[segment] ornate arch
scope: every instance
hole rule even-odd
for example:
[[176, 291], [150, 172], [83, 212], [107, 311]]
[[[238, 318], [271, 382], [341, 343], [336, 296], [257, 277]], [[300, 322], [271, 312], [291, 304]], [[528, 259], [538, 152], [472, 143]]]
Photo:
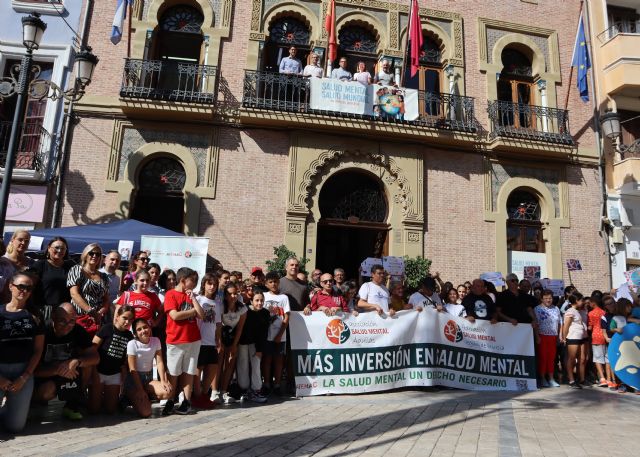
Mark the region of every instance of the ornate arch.
[[311, 41], [318, 41], [321, 37], [321, 27], [315, 25], [320, 24], [319, 18], [309, 8], [302, 4], [289, 1], [285, 1], [277, 4], [264, 13], [262, 24], [262, 31], [267, 37], [272, 23], [276, 20], [282, 17], [287, 16], [301, 20], [309, 29]]
[[378, 42], [378, 54], [384, 49], [389, 47], [389, 43], [388, 36], [386, 32], [387, 26], [382, 24], [379, 19], [369, 14], [362, 11], [350, 11], [337, 18], [336, 23], [336, 30], [339, 31], [344, 27], [351, 25], [357, 25], [365, 28], [371, 31], [375, 35]]
[[168, 8], [182, 4], [195, 7], [200, 9], [204, 16], [203, 29], [205, 28], [214, 27], [214, 12], [209, 1], [205, 0], [151, 0], [147, 17], [152, 21], [158, 24], [162, 15]]
[[524, 35], [516, 33], [510, 33], [498, 39], [492, 51], [492, 62], [498, 63], [502, 62], [501, 56], [503, 51], [507, 48], [512, 48], [522, 52], [531, 59], [532, 67], [532, 72], [534, 77], [538, 77], [546, 72], [546, 66], [545, 55], [536, 43], [528, 37]]
[[[455, 58], [454, 53], [454, 48], [452, 40], [445, 30], [435, 23], [422, 20], [422, 33], [431, 37], [440, 47], [442, 58], [442, 63], [445, 64], [450, 60]], [[408, 26], [401, 31], [401, 39], [403, 54], [406, 53], [406, 35], [408, 32]]]
[[406, 218], [416, 214], [413, 205], [413, 198], [409, 182], [393, 159], [386, 156], [362, 151], [358, 149], [352, 150], [329, 149], [321, 153], [310, 165], [304, 173], [298, 186], [297, 199], [297, 205], [311, 211], [314, 205], [314, 201], [320, 178], [327, 178], [336, 172], [345, 168], [340, 166], [348, 160], [355, 162], [368, 164], [373, 171], [384, 171], [378, 175], [385, 184], [390, 203], [394, 203], [400, 206], [403, 218]]

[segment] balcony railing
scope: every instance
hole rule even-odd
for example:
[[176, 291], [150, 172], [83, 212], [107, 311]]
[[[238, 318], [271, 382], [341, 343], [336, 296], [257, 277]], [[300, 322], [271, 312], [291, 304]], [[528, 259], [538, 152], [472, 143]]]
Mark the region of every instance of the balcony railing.
[[310, 79], [296, 76], [281, 75], [277, 73], [254, 71], [245, 71], [243, 98], [243, 107], [289, 112], [326, 115], [336, 117], [408, 124], [471, 132], [476, 130], [476, 124], [474, 112], [474, 98], [448, 94], [431, 93], [419, 91], [419, 117], [415, 120], [397, 120], [385, 118], [377, 118], [371, 115], [350, 113], [335, 111], [311, 109], [310, 104]]
[[217, 86], [217, 67], [201, 65], [170, 60], [141, 60], [128, 58], [125, 62], [120, 97], [127, 98], [147, 99], [204, 104], [213, 104], [216, 98]]
[[[48, 155], [48, 150], [51, 143], [51, 138], [49, 133], [38, 123], [26, 123], [20, 126], [22, 130], [20, 137], [14, 167], [15, 169], [30, 170], [41, 172], [45, 171]], [[0, 167], [4, 168], [6, 164], [7, 155], [12, 122], [3, 120], [0, 124]]]
[[607, 29], [599, 34], [598, 37], [601, 42], [604, 42], [614, 37], [619, 34], [640, 34], [640, 21], [626, 20], [628, 21], [623, 21], [617, 22], [612, 25]]
[[488, 106], [488, 113], [492, 127], [491, 138], [500, 137], [506, 137], [570, 145], [574, 143], [569, 130], [568, 111], [560, 109], [538, 106], [521, 104], [504, 101], [489, 101]]

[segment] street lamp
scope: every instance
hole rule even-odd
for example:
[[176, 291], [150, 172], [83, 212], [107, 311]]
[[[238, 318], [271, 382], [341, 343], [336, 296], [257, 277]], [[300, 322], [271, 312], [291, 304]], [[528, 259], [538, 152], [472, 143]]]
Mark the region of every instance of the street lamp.
[[623, 144], [620, 138], [622, 133], [621, 124], [632, 120], [636, 118], [621, 121], [618, 112], [606, 111], [600, 118], [600, 122], [602, 135], [610, 139], [614, 145], [616, 150], [624, 160], [624, 155], [628, 152], [633, 153], [640, 152], [640, 138], [629, 145]]
[[34, 12], [27, 16], [22, 18], [23, 34], [23, 44], [26, 48], [26, 52], [20, 63], [13, 66], [10, 70], [10, 76], [0, 79], [0, 103], [5, 99], [17, 94], [16, 107], [14, 114], [0, 191], [0, 228], [4, 231], [9, 194], [15, 159], [27, 103], [29, 97], [41, 100], [47, 98], [54, 100], [64, 99], [72, 101], [77, 101], [84, 95], [86, 86], [90, 84], [94, 69], [98, 62], [98, 58], [92, 54], [90, 48], [84, 48], [75, 55], [74, 71], [76, 76], [73, 87], [65, 91], [53, 82], [37, 78], [41, 71], [39, 65], [33, 65], [33, 51], [39, 48], [42, 37], [47, 26], [40, 18], [39, 14]]

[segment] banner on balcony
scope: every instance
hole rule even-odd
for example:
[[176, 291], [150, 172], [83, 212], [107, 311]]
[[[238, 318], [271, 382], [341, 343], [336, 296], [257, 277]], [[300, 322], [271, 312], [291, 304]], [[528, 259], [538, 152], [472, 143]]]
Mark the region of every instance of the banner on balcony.
[[373, 116], [382, 119], [415, 120], [419, 117], [418, 98], [418, 91], [413, 89], [397, 88], [390, 86], [370, 85], [366, 86], [358, 82], [346, 82], [335, 79], [329, 79], [311, 78], [311, 88], [310, 104], [312, 109]]
[[309, 396], [330, 393], [341, 394], [380, 391], [409, 386], [431, 386], [440, 385], [471, 390], [498, 390], [527, 391], [536, 389], [536, 377], [532, 329], [530, 325], [522, 324], [515, 326], [505, 323], [493, 324], [478, 320], [474, 323], [426, 308], [423, 312], [401, 311], [393, 318], [380, 316], [375, 313], [362, 313], [358, 316], [346, 315], [327, 316], [321, 312], [314, 312], [310, 317], [298, 312], [292, 312], [290, 318], [291, 346], [293, 354], [297, 396]]
[[201, 237], [194, 237], [146, 236], [141, 236], [141, 250], [148, 252], [153, 262], [158, 263], [163, 271], [168, 268], [176, 271], [182, 267], [188, 267], [198, 272], [199, 278], [202, 278], [205, 273], [209, 242], [209, 238]]

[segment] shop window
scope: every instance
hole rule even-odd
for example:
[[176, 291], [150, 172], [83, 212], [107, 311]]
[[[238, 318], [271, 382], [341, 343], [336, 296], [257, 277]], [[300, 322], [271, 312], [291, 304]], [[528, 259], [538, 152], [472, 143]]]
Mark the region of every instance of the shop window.
[[514, 191], [509, 197], [507, 203], [508, 220], [507, 221], [507, 249], [513, 251], [539, 252], [544, 253], [544, 242], [542, 234], [542, 224], [540, 220], [541, 213], [539, 201], [531, 192], [521, 191]]
[[[365, 64], [366, 68], [373, 76], [378, 59], [377, 51], [378, 45], [376, 37], [373, 32], [361, 26], [347, 26], [340, 29], [338, 36], [338, 61], [343, 57], [347, 58], [347, 70], [353, 73], [357, 72], [357, 63], [362, 60]], [[331, 67], [337, 68], [337, 62], [333, 62]]]
[[277, 73], [279, 70], [280, 61], [289, 55], [289, 48], [294, 45], [297, 49], [296, 57], [302, 62], [303, 67], [305, 66], [310, 52], [309, 41], [310, 43], [310, 31], [306, 24], [297, 19], [289, 17], [282, 17], [273, 22], [269, 30], [269, 36], [264, 48], [262, 62], [262, 70]]

